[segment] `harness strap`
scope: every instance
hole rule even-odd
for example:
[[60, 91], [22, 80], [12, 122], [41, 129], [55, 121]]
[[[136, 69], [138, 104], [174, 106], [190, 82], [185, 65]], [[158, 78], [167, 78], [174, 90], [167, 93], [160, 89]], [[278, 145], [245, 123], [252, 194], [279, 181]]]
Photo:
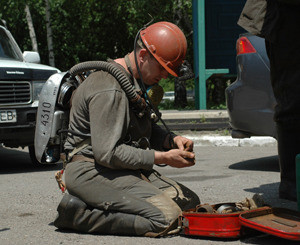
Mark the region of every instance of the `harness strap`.
[[76, 154], [80, 151], [88, 146], [91, 142], [91, 138], [90, 137], [88, 138], [83, 141], [68, 154], [68, 159], [70, 159]]
[[124, 58], [125, 60], [126, 65], [132, 77], [134, 78], [132, 69], [131, 64], [128, 53]]
[[66, 159], [64, 159], [63, 164], [63, 169], [60, 170], [55, 173], [55, 178], [62, 193], [65, 193], [66, 187], [66, 186], [62, 179], [63, 175], [66, 165], [66, 164], [68, 160], [73, 158], [73, 156], [77, 154], [80, 151], [88, 146], [91, 142], [91, 138], [88, 138], [83, 141], [68, 154]]
[[[140, 87], [140, 89], [141, 89], [140, 85], [137, 80], [133, 75], [133, 73], [131, 64], [128, 53], [124, 58], [127, 68], [131, 76], [132, 81], [133, 79], [134, 86], [135, 88]], [[140, 90], [136, 91], [140, 94], [138, 95], [142, 95], [143, 92]]]

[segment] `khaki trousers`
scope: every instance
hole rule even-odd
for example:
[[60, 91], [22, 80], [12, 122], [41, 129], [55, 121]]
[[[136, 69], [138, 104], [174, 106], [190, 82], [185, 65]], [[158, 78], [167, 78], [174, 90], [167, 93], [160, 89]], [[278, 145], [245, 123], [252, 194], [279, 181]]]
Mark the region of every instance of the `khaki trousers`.
[[68, 192], [83, 201], [87, 206], [86, 210], [81, 216], [76, 218], [73, 222], [69, 222], [74, 227], [66, 227], [68, 228], [90, 233], [115, 234], [142, 235], [151, 232], [158, 233], [163, 231], [176, 221], [183, 210], [193, 208], [200, 203], [198, 196], [193, 192], [184, 186], [172, 180], [161, 175], [157, 171], [131, 170], [114, 170], [102, 167], [96, 167], [99, 165], [89, 162], [80, 162], [79, 161], [69, 163], [66, 168], [65, 175], [65, 180]]

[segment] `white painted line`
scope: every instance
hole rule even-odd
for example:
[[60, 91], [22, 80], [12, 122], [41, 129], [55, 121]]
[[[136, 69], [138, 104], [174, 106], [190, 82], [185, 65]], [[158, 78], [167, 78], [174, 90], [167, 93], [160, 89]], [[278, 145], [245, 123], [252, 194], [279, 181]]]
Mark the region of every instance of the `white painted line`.
[[197, 146], [231, 146], [235, 147], [250, 146], [276, 146], [277, 142], [275, 138], [269, 137], [254, 137], [242, 139], [234, 139], [230, 136], [224, 136], [204, 135], [200, 136], [182, 135], [194, 141], [194, 145]]

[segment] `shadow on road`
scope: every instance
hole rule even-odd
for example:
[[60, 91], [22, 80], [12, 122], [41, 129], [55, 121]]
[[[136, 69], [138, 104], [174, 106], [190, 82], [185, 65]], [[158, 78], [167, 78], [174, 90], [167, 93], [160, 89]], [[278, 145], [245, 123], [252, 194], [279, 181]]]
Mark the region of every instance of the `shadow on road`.
[[[238, 162], [233, 164], [229, 166], [229, 169], [238, 170], [255, 171], [255, 173], [251, 173], [249, 176], [253, 174], [255, 175], [259, 175], [259, 171], [272, 172], [278, 174], [278, 177], [274, 179], [274, 181], [267, 184], [258, 185], [251, 188], [244, 189], [245, 191], [253, 194], [258, 193], [262, 196], [265, 202], [266, 203], [274, 207], [282, 207], [297, 210], [296, 203], [297, 202], [293, 202], [279, 198], [278, 189], [279, 189], [280, 177], [279, 172], [280, 174], [278, 159], [278, 155], [254, 159]], [[259, 244], [263, 244], [265, 239], [262, 239], [262, 243], [256, 243]]]
[[58, 170], [62, 168], [62, 164], [46, 165], [33, 165], [30, 159], [29, 153], [23, 150], [4, 148], [0, 148], [0, 156], [1, 160], [0, 169], [0, 175], [3, 174], [9, 174], [27, 172], [32, 172], [49, 171]]
[[278, 182], [277, 182], [266, 184], [261, 185], [256, 187], [243, 189], [246, 191], [255, 194], [255, 193], [259, 193], [262, 197], [265, 203], [273, 207], [279, 207], [286, 208], [294, 210], [297, 210], [297, 202], [289, 201], [290, 200], [281, 199], [280, 200], [278, 191], [279, 187], [279, 175], [278, 177]]
[[235, 163], [229, 166], [229, 169], [238, 170], [247, 170], [266, 171], [279, 172], [279, 170], [278, 155], [274, 156], [260, 158], [248, 160]]

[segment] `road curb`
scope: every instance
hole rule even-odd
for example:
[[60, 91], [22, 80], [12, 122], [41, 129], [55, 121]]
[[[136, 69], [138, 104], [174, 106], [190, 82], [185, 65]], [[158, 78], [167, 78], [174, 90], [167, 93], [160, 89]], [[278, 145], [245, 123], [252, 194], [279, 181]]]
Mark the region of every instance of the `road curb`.
[[228, 114], [226, 110], [197, 110], [189, 111], [169, 110], [161, 111], [162, 115], [162, 118], [169, 128], [169, 129], [174, 131], [189, 130], [201, 131], [228, 129], [230, 128]]
[[168, 110], [162, 110], [162, 118], [165, 122], [171, 131], [178, 131], [178, 134], [186, 137], [194, 141], [195, 146], [228, 146], [232, 147], [255, 146], [277, 146], [277, 140], [271, 137], [259, 136], [254, 136], [250, 138], [238, 139], [234, 139], [230, 136], [216, 135], [210, 132], [204, 132], [202, 131], [230, 130], [231, 128], [228, 115], [227, 110], [196, 110], [190, 111]]
[[223, 118], [227, 118], [228, 120], [228, 114], [227, 110], [183, 110], [185, 111], [177, 110], [163, 110], [159, 111], [162, 113], [162, 119], [166, 120], [173, 119], [204, 119]]
[[196, 131], [212, 131], [216, 130], [229, 129], [230, 127], [228, 120], [229, 119], [222, 119], [216, 118], [214, 119], [206, 119], [204, 122], [200, 119], [174, 119], [164, 120], [170, 130], [175, 131], [191, 130]]

